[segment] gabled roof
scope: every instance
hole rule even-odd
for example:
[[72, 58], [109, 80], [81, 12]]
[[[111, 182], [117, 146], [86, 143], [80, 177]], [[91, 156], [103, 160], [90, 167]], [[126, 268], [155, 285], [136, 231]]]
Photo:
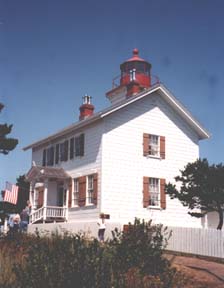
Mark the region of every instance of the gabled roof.
[[120, 102], [105, 109], [91, 116], [86, 119], [73, 124], [43, 139], [25, 147], [22, 149], [25, 151], [29, 149], [34, 148], [52, 141], [69, 133], [84, 127], [88, 126], [93, 123], [100, 120], [117, 111], [133, 103], [151, 95], [155, 92], [159, 93], [162, 98], [176, 111], [176, 113], [180, 115], [198, 135], [199, 139], [205, 139], [210, 137], [209, 133], [191, 114], [174, 96], [163, 84], [159, 83], [133, 96], [121, 101]]
[[31, 168], [26, 175], [26, 179], [29, 181], [39, 179], [39, 180], [48, 178], [49, 179], [55, 179], [53, 178], [60, 179], [67, 179], [71, 177], [65, 172], [63, 168], [46, 167], [40, 166], [32, 166]]

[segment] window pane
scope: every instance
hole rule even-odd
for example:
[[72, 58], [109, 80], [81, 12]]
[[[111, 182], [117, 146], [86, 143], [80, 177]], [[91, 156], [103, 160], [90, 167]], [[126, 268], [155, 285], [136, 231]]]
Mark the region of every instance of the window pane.
[[149, 154], [155, 156], [159, 156], [159, 136], [154, 135], [150, 135], [149, 148]]
[[81, 136], [75, 137], [75, 156], [84, 156], [84, 134], [79, 135]]
[[47, 165], [49, 166], [53, 166], [54, 162], [54, 148], [52, 145], [51, 147], [47, 149]]
[[64, 142], [62, 143], [60, 143], [60, 161], [64, 161], [64, 156], [65, 158], [64, 151]]
[[80, 156], [80, 144], [79, 137], [75, 137], [75, 156]]
[[93, 175], [89, 175], [91, 176], [88, 176], [88, 180], [87, 197], [88, 204], [93, 204], [93, 182], [94, 178]]
[[84, 156], [84, 134], [81, 134], [80, 137], [80, 156]]
[[160, 197], [159, 180], [160, 179], [154, 178], [150, 178], [149, 187], [150, 185], [149, 189], [150, 193], [150, 205], [153, 206], [159, 206]]
[[70, 141], [70, 159], [73, 159], [74, 157], [74, 138], [71, 138]]
[[75, 180], [74, 178], [74, 188], [73, 195], [73, 199], [72, 203], [73, 201], [73, 206], [78, 206], [79, 194], [79, 181], [77, 177]]

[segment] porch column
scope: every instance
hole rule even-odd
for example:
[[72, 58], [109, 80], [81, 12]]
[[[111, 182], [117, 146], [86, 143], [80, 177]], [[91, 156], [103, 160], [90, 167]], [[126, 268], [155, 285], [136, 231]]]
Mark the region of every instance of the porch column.
[[68, 210], [69, 196], [69, 187], [68, 182], [67, 180], [65, 185], [66, 193], [66, 205], [65, 218], [67, 222], [68, 220]]
[[43, 210], [44, 208], [43, 213], [43, 222], [45, 223], [47, 216], [47, 202], [48, 186], [48, 180], [47, 178], [44, 182], [44, 188], [43, 203]]
[[31, 192], [34, 192], [34, 184], [31, 180], [30, 185], [29, 196], [29, 200], [31, 204], [31, 214], [33, 212], [34, 208], [34, 193]]
[[37, 193], [39, 192], [37, 190], [34, 185], [34, 190], [33, 201], [32, 212], [37, 209], [37, 204], [36, 206], [37, 200], [36, 202], [37, 197]]

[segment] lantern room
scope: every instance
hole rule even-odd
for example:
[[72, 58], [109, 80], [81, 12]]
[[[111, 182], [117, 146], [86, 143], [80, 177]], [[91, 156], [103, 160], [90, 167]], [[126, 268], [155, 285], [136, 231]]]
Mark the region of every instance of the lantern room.
[[[139, 57], [139, 50], [134, 48], [132, 57], [121, 64], [120, 67], [121, 74], [118, 77], [114, 78], [112, 90], [108, 91], [106, 94], [107, 98], [111, 101], [112, 104], [115, 104], [120, 101], [126, 98], [137, 94], [143, 90], [151, 87], [151, 64], [143, 59]], [[116, 83], [118, 79], [119, 83]]]
[[127, 85], [132, 81], [137, 81], [141, 86], [146, 87], [150, 87], [151, 80], [150, 77], [151, 64], [139, 57], [139, 53], [138, 49], [134, 49], [133, 52], [133, 57], [129, 59], [120, 65], [121, 75], [120, 81], [120, 85]]

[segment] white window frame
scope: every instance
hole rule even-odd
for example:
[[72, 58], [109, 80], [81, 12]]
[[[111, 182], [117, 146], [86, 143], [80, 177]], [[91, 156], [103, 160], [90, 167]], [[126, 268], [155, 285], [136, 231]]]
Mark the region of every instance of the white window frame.
[[72, 207], [76, 207], [78, 206], [79, 196], [79, 178], [75, 178], [73, 179], [73, 183], [74, 187], [73, 185], [72, 201]]
[[149, 156], [154, 157], [160, 157], [160, 136], [156, 135], [150, 134], [149, 147]]
[[93, 205], [94, 203], [93, 197], [94, 189], [94, 175], [92, 174], [87, 176], [86, 177], [86, 204], [89, 205]]
[[[150, 177], [149, 180], [149, 185], [150, 201], [149, 206], [155, 208], [160, 208], [160, 197], [161, 199], [160, 192], [160, 180], [161, 179], [157, 178]], [[152, 200], [154, 203], [156, 204], [152, 204]]]

